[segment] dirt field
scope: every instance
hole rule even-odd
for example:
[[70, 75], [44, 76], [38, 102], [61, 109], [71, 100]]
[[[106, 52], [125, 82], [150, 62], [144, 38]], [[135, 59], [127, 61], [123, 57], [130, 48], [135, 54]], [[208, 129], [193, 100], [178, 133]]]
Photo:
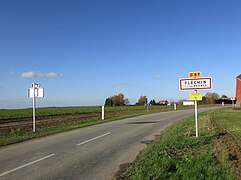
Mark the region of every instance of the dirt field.
[[[37, 117], [36, 118], [36, 125], [37, 129], [46, 128], [46, 127], [55, 126], [73, 123], [73, 122], [80, 121], [86, 122], [87, 121], [92, 121], [96, 120], [101, 119], [101, 113], [84, 113], [82, 114], [62, 115], [55, 116]], [[4, 120], [0, 121], [0, 135], [6, 135], [20, 129], [24, 131], [31, 131], [32, 129], [32, 118], [22, 118], [20, 119], [14, 119]], [[129, 114], [140, 113], [145, 111], [139, 110], [135, 110], [137, 111], [125, 112], [109, 112], [105, 113], [105, 118], [109, 118], [114, 117], [121, 116]]]
[[232, 135], [227, 132], [220, 126], [214, 121], [212, 121], [212, 123], [218, 133], [218, 139], [213, 142], [214, 150], [214, 152], [222, 156], [223, 154], [230, 162], [231, 168], [233, 172], [238, 180], [241, 180], [241, 157], [240, 142], [235, 141], [235, 140]]

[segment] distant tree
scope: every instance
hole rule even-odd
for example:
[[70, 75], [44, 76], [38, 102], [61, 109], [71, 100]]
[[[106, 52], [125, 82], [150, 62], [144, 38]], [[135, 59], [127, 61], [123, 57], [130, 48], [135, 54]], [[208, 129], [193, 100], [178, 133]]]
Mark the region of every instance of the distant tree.
[[138, 99], [138, 104], [141, 106], [145, 105], [147, 102], [147, 97], [145, 96], [140, 96], [139, 101]]
[[203, 100], [198, 103], [200, 104], [207, 104], [207, 100], [206, 96], [203, 96], [202, 99]]
[[154, 99], [149, 102], [151, 105], [155, 105], [156, 103]]
[[125, 105], [124, 94], [120, 93], [117, 95], [112, 96], [113, 105], [116, 106], [121, 106]]
[[205, 96], [206, 100], [206, 103], [209, 104], [214, 104], [216, 100], [220, 98], [220, 97], [217, 93], [213, 92], [213, 93], [208, 92], [208, 94], [207, 92]]
[[109, 98], [106, 98], [105, 102], [105, 106], [113, 106], [113, 103], [111, 97], [107, 97]]
[[107, 106], [123, 106], [129, 104], [129, 100], [126, 98], [125, 100], [124, 94], [120, 93], [117, 95], [115, 95], [110, 97], [106, 99], [105, 104]]

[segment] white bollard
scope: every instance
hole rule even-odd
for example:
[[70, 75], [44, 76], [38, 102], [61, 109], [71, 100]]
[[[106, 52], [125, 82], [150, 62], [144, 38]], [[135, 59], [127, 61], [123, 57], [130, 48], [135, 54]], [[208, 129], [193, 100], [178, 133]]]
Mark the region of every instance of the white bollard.
[[177, 107], [175, 102], [174, 105], [174, 110], [177, 110]]
[[104, 120], [104, 106], [102, 106], [102, 120]]

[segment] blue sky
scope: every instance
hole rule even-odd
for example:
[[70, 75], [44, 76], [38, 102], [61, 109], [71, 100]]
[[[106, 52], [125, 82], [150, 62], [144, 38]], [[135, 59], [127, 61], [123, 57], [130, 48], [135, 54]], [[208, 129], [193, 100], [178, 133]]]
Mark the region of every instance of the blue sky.
[[125, 97], [129, 99], [131, 103], [135, 103], [141, 95], [145, 95], [150, 99], [160, 100], [165, 99], [176, 101], [180, 99], [188, 99], [188, 91], [179, 91], [179, 78], [188, 77], [188, 71], [201, 71], [204, 77], [213, 77], [213, 89], [209, 91], [202, 91], [202, 93], [215, 92], [221, 95], [235, 96], [235, 79], [241, 72], [241, 0], [154, 0], [150, 1], [142, 0], [0, 0], [0, 108], [22, 108], [31, 107], [31, 99], [27, 98], [27, 90], [33, 82], [39, 82], [45, 89], [45, 97], [37, 99], [37, 105], [41, 107], [46, 106], [67, 106], [102, 105], [107, 97], [120, 93], [124, 93]]

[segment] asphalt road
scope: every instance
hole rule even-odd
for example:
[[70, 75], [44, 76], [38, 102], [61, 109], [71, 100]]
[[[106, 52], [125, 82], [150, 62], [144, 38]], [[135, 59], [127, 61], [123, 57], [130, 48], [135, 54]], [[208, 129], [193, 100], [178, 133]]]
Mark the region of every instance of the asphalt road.
[[[118, 171], [120, 164], [132, 162], [141, 150], [147, 146], [142, 142], [148, 140], [153, 140], [156, 134], [157, 136], [161, 131], [168, 126], [185, 117], [194, 114], [194, 110], [182, 110], [176, 111], [158, 113], [120, 120], [73, 130], [71, 131], [32, 140], [0, 148], [0, 179], [27, 179], [31, 180], [36, 179], [84, 179], [88, 180], [95, 179], [112, 179], [113, 175]], [[205, 108], [198, 110], [201, 111], [214, 108]]]

